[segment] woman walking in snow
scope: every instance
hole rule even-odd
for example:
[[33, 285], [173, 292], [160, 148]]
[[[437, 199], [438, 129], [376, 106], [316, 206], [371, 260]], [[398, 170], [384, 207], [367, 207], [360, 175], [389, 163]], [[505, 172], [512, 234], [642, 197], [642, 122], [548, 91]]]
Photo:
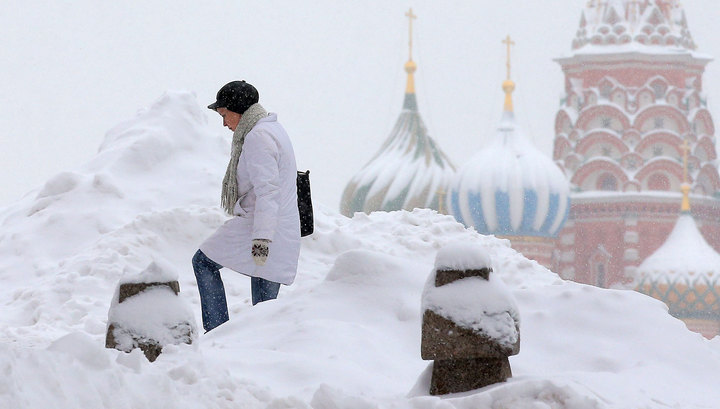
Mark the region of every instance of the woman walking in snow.
[[225, 322], [229, 319], [225, 292], [219, 269], [225, 267], [251, 277], [252, 305], [276, 298], [281, 284], [291, 285], [296, 275], [300, 246], [300, 224], [297, 199], [297, 168], [291, 141], [273, 113], [268, 114], [260, 104], [257, 89], [245, 81], [233, 81], [222, 87], [217, 93], [216, 102], [208, 106], [223, 118], [223, 125], [233, 131], [231, 156], [222, 185], [222, 205], [228, 214], [233, 216], [200, 246], [192, 261], [200, 295], [204, 330], [209, 331]]

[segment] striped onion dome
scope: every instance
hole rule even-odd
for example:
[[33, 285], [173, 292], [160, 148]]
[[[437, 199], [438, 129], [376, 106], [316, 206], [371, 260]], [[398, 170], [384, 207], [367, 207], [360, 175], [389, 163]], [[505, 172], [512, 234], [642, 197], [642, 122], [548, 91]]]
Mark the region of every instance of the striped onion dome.
[[672, 231], [664, 243], [639, 266], [636, 273], [637, 291], [663, 301], [668, 305], [670, 314], [680, 319], [693, 318], [720, 321], [720, 255], [706, 241], [699, 230], [690, 212], [687, 196], [690, 186], [684, 183], [684, 197], [683, 210]]
[[504, 113], [497, 134], [489, 146], [474, 155], [470, 160], [457, 174], [448, 196], [449, 209], [458, 221], [469, 227], [474, 227], [479, 233], [512, 236], [555, 237], [565, 222], [569, 209], [569, 183], [557, 165], [528, 141], [515, 121], [511, 94], [515, 86], [509, 79], [502, 84], [506, 94]]
[[429, 135], [417, 108], [413, 75], [417, 65], [411, 60], [406, 63], [405, 68], [408, 74], [407, 87], [402, 111], [390, 135], [376, 154], [348, 183], [342, 196], [340, 207], [341, 213], [350, 217], [356, 212], [391, 211], [405, 209], [428, 208], [442, 211], [439, 198], [444, 195], [455, 171], [454, 167], [448, 158]]

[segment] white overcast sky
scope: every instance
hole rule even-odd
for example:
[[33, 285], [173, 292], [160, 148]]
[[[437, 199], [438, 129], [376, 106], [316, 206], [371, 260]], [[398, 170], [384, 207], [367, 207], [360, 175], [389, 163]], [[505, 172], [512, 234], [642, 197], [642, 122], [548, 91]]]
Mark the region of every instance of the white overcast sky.
[[[515, 96], [517, 117], [536, 145], [550, 155], [554, 120], [563, 86], [563, 74], [553, 59], [568, 53], [585, 0], [532, 1], [514, 0], [443, 1], [431, 0], [402, 1], [270, 0], [260, 1], [216, 0], [155, 0], [112, 2], [99, 1], [5, 0], [0, 15], [0, 77], [3, 81], [0, 96], [0, 206], [11, 203], [41, 185], [55, 173], [76, 168], [95, 154], [105, 132], [119, 122], [130, 118], [168, 90], [194, 90], [201, 105], [211, 103], [218, 88], [232, 79], [246, 79], [259, 89], [263, 106], [278, 114], [294, 141], [299, 167], [312, 169], [315, 200], [336, 209], [346, 181], [370, 159], [389, 133], [401, 108], [405, 82], [403, 65], [407, 58], [407, 8], [412, 7], [416, 15], [414, 58], [419, 67], [416, 77], [419, 108], [431, 134], [459, 167], [492, 136], [502, 109], [501, 83], [505, 75], [505, 48], [500, 41], [509, 33], [517, 43], [513, 50], [513, 78], [517, 84]], [[683, 3], [699, 52], [720, 58], [720, 30], [717, 23], [720, 7], [715, 0], [690, 0]], [[705, 76], [705, 86], [714, 120], [720, 118], [720, 62], [711, 62]], [[217, 116], [208, 110], [208, 118], [217, 123], [217, 133], [224, 133]]]

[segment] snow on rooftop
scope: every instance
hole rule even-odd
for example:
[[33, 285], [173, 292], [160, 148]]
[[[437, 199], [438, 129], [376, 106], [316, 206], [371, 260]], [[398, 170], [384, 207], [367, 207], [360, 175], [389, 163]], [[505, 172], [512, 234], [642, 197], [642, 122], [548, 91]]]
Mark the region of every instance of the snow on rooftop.
[[664, 243], [638, 267], [638, 273], [649, 278], [671, 281], [679, 280], [693, 282], [701, 277], [711, 278], [716, 281], [720, 275], [720, 255], [707, 242], [698, 228], [691, 214], [683, 213], [679, 217], [672, 231]]
[[626, 44], [614, 44], [610, 45], [604, 44], [589, 44], [565, 54], [562, 58], [570, 58], [574, 56], [588, 56], [614, 54], [632, 55], [633, 54], [650, 56], [656, 58], [659, 56], [671, 56], [684, 55], [698, 59], [711, 61], [714, 58], [710, 55], [678, 47], [669, 47], [657, 45], [649, 45], [634, 43], [628, 43]]

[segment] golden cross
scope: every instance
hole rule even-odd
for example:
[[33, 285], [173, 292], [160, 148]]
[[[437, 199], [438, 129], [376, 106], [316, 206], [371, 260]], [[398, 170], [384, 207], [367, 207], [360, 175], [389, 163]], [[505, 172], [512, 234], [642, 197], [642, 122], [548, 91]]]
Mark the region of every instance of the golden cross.
[[681, 186], [681, 189], [683, 196], [681, 204], [681, 212], [690, 212], [690, 206], [689, 195], [691, 188], [688, 179], [688, 153], [690, 150], [687, 139], [685, 139], [680, 147], [683, 152], [683, 168], [684, 172], [683, 177], [683, 182]]
[[639, 6], [640, 0], [630, 0], [629, 3], [631, 7], [628, 12], [629, 16], [628, 17], [630, 21], [631, 19], [631, 23], [636, 23], [638, 18], [639, 10]]
[[505, 40], [502, 41], [502, 43], [507, 45], [507, 60], [506, 64], [507, 70], [507, 79], [510, 80], [511, 78], [511, 46], [516, 44], [515, 43], [515, 42], [510, 39], [512, 38], [508, 35]]
[[680, 147], [683, 152], [683, 168], [684, 172], [683, 177], [683, 183], [688, 183], [688, 154], [690, 150], [690, 148], [687, 139], [685, 139]]
[[662, 0], [660, 6], [662, 11], [669, 23], [672, 28], [674, 25], [674, 20], [672, 17], [672, 11], [674, 7], [678, 6], [678, 1], [676, 0]]
[[410, 8], [408, 12], [404, 14], [409, 20], [409, 59], [412, 60], [412, 23], [413, 19], [417, 19], [417, 16], [413, 14], [412, 8]]

